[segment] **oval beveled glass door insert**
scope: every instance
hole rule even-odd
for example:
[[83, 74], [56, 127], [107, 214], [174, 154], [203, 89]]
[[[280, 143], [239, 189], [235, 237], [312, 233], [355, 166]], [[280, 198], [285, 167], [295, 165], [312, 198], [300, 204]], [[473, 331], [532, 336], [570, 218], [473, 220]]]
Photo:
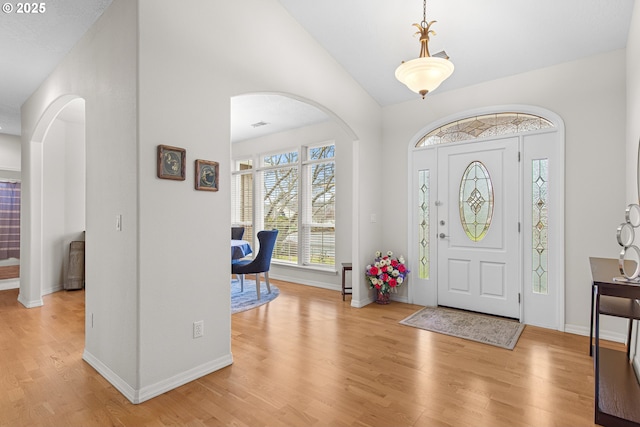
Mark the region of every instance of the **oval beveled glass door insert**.
[[461, 224], [466, 234], [471, 241], [477, 242], [483, 239], [486, 235], [490, 227], [494, 208], [494, 198], [492, 181], [488, 171], [484, 165], [478, 161], [473, 161], [468, 166], [462, 176], [460, 187], [459, 207]]

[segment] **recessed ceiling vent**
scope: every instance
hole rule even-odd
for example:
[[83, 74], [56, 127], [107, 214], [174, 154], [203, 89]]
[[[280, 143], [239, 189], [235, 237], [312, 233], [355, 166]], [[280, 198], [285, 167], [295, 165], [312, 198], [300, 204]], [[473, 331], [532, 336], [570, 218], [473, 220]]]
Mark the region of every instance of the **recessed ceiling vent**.
[[262, 121], [257, 122], [250, 125], [254, 128], [256, 128], [261, 127], [270, 124], [270, 123]]

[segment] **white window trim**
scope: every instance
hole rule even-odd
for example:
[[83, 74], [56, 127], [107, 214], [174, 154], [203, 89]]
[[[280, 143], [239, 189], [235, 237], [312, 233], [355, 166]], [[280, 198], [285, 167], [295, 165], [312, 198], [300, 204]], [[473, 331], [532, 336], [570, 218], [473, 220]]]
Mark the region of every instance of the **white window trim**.
[[[333, 162], [337, 164], [338, 157], [335, 153], [336, 142], [332, 139], [323, 141], [311, 144], [302, 144], [296, 147], [289, 146], [276, 150], [272, 150], [256, 153], [252, 156], [244, 156], [232, 159], [234, 169], [231, 173], [232, 175], [252, 174], [254, 178], [253, 181], [254, 206], [253, 215], [253, 226], [254, 230], [264, 229], [263, 208], [263, 201], [260, 196], [256, 205], [256, 195], [262, 194], [262, 173], [266, 171], [278, 169], [287, 165], [269, 166], [265, 166], [264, 161], [265, 157], [293, 152], [298, 152], [298, 162], [286, 164], [298, 167], [300, 189], [304, 185], [302, 181], [306, 180], [302, 173], [303, 167], [312, 164]], [[337, 262], [334, 257], [334, 266], [330, 266], [324, 267], [318, 264], [306, 263], [302, 261], [303, 257], [299, 255], [297, 263], [288, 262], [276, 259], [272, 259], [272, 263], [281, 267], [293, 268], [302, 270], [319, 272], [331, 274], [337, 274], [338, 272], [336, 265]], [[319, 147], [327, 146], [334, 145], [334, 157], [329, 158], [306, 160], [308, 150]], [[248, 160], [250, 158], [252, 162], [252, 168], [244, 170], [235, 170], [238, 161]], [[298, 213], [302, 212], [304, 201], [299, 190], [298, 205]], [[256, 245], [255, 236], [245, 236], [245, 240], [249, 240], [254, 248]], [[302, 215], [298, 214], [298, 234], [302, 228]]]

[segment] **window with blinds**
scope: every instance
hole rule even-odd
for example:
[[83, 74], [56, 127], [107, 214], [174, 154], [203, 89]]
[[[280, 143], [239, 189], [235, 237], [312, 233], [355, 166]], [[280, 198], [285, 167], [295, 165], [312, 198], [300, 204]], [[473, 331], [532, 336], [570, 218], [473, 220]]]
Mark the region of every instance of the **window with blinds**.
[[8, 182], [2, 181], [0, 184], [0, 260], [15, 258], [20, 258], [20, 219], [21, 197], [21, 182]]
[[251, 159], [235, 161], [235, 166], [231, 182], [232, 212], [232, 226], [245, 228], [244, 236], [246, 240], [250, 240], [254, 233], [253, 221], [254, 203], [254, 196], [253, 185], [254, 179]]
[[306, 159], [303, 163], [304, 189], [304, 198], [302, 224], [302, 253], [305, 264], [331, 266], [335, 265], [335, 145], [324, 145], [326, 146], [307, 148]]
[[260, 229], [279, 229], [278, 236], [272, 257], [272, 261], [296, 265], [326, 267], [333, 267], [335, 263], [335, 147], [332, 143], [320, 146], [302, 147], [298, 150], [266, 155], [260, 157], [260, 166], [253, 168], [250, 160], [236, 161], [232, 179], [232, 226], [245, 226], [245, 240], [252, 240]]
[[293, 263], [298, 263], [298, 232], [299, 210], [298, 202], [299, 184], [299, 164], [298, 153], [294, 151], [264, 157], [262, 174], [263, 190], [263, 219], [264, 229], [279, 229], [278, 236], [274, 250], [273, 259]]

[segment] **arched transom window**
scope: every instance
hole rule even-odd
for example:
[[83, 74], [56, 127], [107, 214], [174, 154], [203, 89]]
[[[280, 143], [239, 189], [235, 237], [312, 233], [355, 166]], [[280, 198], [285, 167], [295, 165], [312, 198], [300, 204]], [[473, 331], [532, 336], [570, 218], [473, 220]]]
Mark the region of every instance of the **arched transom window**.
[[526, 132], [555, 127], [553, 123], [539, 116], [523, 113], [504, 112], [474, 116], [448, 123], [433, 130], [426, 135], [417, 142], [416, 147], [420, 147], [474, 139]]

